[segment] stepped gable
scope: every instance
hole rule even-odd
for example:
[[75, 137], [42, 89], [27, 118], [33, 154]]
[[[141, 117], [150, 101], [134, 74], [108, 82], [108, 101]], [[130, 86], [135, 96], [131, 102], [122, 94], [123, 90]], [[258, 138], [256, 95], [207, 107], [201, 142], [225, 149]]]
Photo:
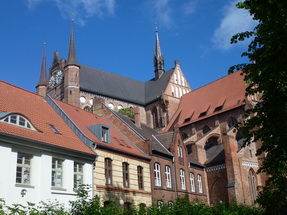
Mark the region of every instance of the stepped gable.
[[245, 91], [247, 86], [244, 81], [241, 75], [241, 71], [237, 71], [202, 87], [192, 91], [182, 96], [180, 104], [176, 112], [166, 128], [166, 130], [169, 130], [179, 115], [178, 123], [181, 127], [203, 119], [220, 113], [243, 105], [245, 104]]
[[[12, 136], [21, 139], [34, 142], [42, 146], [53, 146], [59, 148], [71, 150], [75, 152], [80, 152], [85, 154], [88, 156], [96, 156], [96, 153], [88, 147], [79, 139], [62, 119], [45, 100], [43, 97], [25, 90], [1, 81], [0, 82], [0, 96], [1, 100], [0, 107], [0, 112], [4, 113], [5, 112], [18, 114], [23, 116], [28, 119], [33, 126], [37, 131], [11, 124], [0, 122], [0, 133], [3, 135]], [[58, 134], [52, 129], [51, 125], [55, 127], [59, 132]], [[2, 113], [1, 118], [5, 117]]]
[[[124, 153], [142, 158], [147, 159], [150, 157], [143, 152], [133, 143], [127, 138], [118, 130], [105, 118], [95, 114], [86, 111], [58, 100], [53, 99], [57, 104], [65, 113], [78, 127], [86, 136], [96, 143], [98, 148], [104, 148], [108, 150], [112, 150]], [[95, 125], [103, 125], [109, 127], [110, 131], [110, 143], [103, 142], [94, 134], [90, 131], [88, 127]]]

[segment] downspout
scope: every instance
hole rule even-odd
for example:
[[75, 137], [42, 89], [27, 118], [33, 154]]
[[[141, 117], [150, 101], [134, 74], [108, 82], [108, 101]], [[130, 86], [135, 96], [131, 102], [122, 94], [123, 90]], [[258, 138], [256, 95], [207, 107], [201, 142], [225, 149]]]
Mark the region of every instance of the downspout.
[[177, 199], [178, 198], [177, 187], [176, 173], [175, 169], [174, 156], [172, 162], [174, 174], [173, 175], [174, 181], [173, 179], [175, 186], [174, 184], [175, 195], [175, 199]]

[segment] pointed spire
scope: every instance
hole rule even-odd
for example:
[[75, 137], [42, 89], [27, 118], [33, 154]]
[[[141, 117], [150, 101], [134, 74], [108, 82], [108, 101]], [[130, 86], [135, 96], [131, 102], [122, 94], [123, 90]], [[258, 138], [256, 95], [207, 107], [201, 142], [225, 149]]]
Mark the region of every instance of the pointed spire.
[[155, 78], [156, 80], [159, 79], [164, 72], [164, 58], [161, 51], [159, 39], [158, 33], [158, 29], [156, 25], [156, 42], [154, 58], [154, 66]]
[[78, 63], [76, 57], [76, 52], [74, 38], [74, 19], [72, 19], [72, 26], [70, 38], [70, 42], [69, 51], [67, 63], [66, 65], [78, 65]]
[[41, 86], [47, 86], [46, 68], [46, 44], [44, 41], [44, 50], [43, 54], [42, 63], [40, 77], [38, 83], [36, 87]]

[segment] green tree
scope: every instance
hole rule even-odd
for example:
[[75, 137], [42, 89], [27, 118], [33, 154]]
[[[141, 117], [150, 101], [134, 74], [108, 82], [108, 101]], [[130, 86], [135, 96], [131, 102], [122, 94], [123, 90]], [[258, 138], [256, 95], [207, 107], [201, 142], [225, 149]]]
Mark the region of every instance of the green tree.
[[247, 51], [242, 54], [242, 56], [247, 56], [253, 64], [240, 64], [230, 68], [230, 72], [241, 69], [246, 81], [250, 84], [246, 91], [247, 95], [254, 95], [258, 94], [262, 95], [261, 100], [254, 104], [254, 108], [247, 111], [246, 121], [242, 123], [246, 139], [245, 144], [249, 144], [253, 141], [259, 141], [262, 143], [260, 147], [257, 151], [257, 155], [265, 154], [265, 158], [259, 172], [267, 173], [268, 177], [267, 182], [259, 196], [257, 202], [266, 209], [267, 214], [275, 214], [278, 212], [286, 210], [287, 204], [287, 1], [281, 0], [245, 0], [237, 4], [237, 8], [246, 9], [253, 17], [253, 19], [258, 21], [258, 25], [251, 31], [239, 33], [232, 37], [231, 42], [236, 43], [252, 36], [252, 38]]
[[123, 108], [118, 111], [120, 114], [128, 116], [130, 118], [134, 119], [134, 112], [132, 108]]

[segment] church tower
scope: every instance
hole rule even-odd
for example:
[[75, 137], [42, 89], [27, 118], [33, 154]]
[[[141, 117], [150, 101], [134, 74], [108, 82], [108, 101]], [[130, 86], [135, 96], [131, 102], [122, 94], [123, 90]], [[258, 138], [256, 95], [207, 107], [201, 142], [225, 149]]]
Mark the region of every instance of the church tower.
[[156, 44], [155, 48], [154, 63], [155, 80], [158, 80], [164, 72], [164, 58], [161, 51], [160, 46], [159, 38], [158, 34], [158, 30], [156, 26]]
[[42, 61], [40, 76], [38, 83], [36, 87], [36, 92], [37, 94], [42, 96], [45, 97], [47, 92], [47, 85], [46, 68], [46, 45], [44, 42], [44, 49]]
[[76, 57], [76, 53], [74, 37], [74, 23], [73, 23], [70, 37], [70, 41], [68, 59], [65, 66], [64, 67], [64, 101], [74, 106], [79, 107], [80, 107], [80, 76], [80, 67], [77, 61]]

